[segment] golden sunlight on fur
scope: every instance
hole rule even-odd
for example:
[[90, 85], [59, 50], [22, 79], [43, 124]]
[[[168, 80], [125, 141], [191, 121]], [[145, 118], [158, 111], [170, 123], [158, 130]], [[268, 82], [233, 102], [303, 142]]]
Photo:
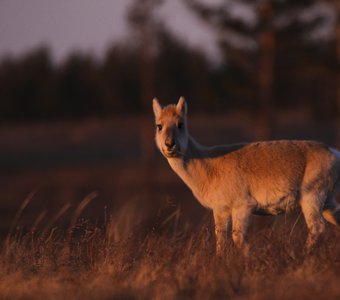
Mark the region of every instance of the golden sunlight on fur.
[[173, 169], [192, 191], [197, 200], [204, 206], [212, 210], [214, 216], [217, 254], [221, 254], [224, 248], [228, 225], [231, 220], [232, 237], [235, 244], [247, 254], [249, 249], [246, 236], [247, 228], [251, 214], [264, 215], [276, 215], [301, 208], [304, 217], [309, 231], [305, 247], [307, 254], [313, 249], [325, 227], [324, 220], [336, 225], [340, 224], [340, 207], [336, 200], [336, 195], [339, 190], [340, 158], [340, 152], [321, 143], [310, 141], [287, 140], [258, 142], [254, 143], [207, 147], [200, 145], [189, 134], [187, 124], [187, 104], [182, 96], [176, 105], [172, 104], [162, 108], [157, 99], [153, 99], [153, 107], [156, 125], [156, 144]]

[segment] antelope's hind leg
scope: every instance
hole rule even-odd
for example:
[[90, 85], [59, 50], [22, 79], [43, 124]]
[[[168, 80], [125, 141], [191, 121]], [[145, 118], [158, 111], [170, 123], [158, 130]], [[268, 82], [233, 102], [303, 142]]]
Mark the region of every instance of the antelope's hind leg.
[[226, 240], [228, 231], [228, 227], [230, 222], [230, 213], [226, 211], [221, 211], [213, 210], [215, 226], [216, 246], [216, 253], [219, 257], [220, 256], [222, 255], [226, 245]]
[[300, 205], [307, 225], [308, 230], [308, 234], [305, 246], [305, 250], [308, 255], [314, 248], [319, 240], [320, 236], [323, 232], [325, 228], [325, 224], [324, 219], [322, 215], [322, 208], [323, 208], [326, 196], [324, 196], [324, 193], [316, 193], [310, 192], [307, 194], [303, 195]]

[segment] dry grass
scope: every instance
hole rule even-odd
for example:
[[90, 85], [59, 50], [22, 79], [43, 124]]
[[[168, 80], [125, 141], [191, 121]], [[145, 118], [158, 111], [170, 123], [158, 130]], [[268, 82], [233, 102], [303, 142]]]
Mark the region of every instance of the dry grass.
[[[0, 127], [0, 137], [4, 142], [0, 150], [2, 188], [0, 198], [1, 204], [0, 235], [11, 234], [0, 240], [0, 299], [118, 299], [123, 298], [152, 299], [226, 299], [230, 298], [263, 299], [290, 299], [299, 297], [305, 299], [338, 299], [340, 294], [340, 235], [336, 228], [328, 224], [324, 241], [313, 256], [303, 259], [302, 248], [307, 233], [301, 216], [295, 227], [297, 216], [288, 219], [284, 216], [277, 219], [257, 218], [251, 226], [250, 238], [252, 255], [246, 264], [231, 243], [227, 246], [224, 259], [217, 259], [214, 255], [214, 242], [212, 216], [208, 211], [202, 220], [198, 221], [204, 212], [189, 191], [159, 154], [153, 162], [152, 170], [154, 181], [149, 182], [149, 169], [144, 169], [138, 118], [123, 118], [114, 120], [87, 120], [77, 123], [56, 123]], [[255, 119], [233, 112], [223, 116], [191, 116], [191, 131], [202, 143], [210, 145], [225, 141], [230, 143], [253, 139]], [[276, 121], [275, 138], [311, 138], [334, 144], [333, 124], [317, 124], [295, 111], [280, 116]], [[127, 205], [119, 209], [127, 200], [139, 202], [139, 206]], [[105, 208], [117, 211], [108, 219]], [[21, 201], [35, 187], [39, 188], [30, 193], [20, 207]], [[100, 195], [91, 202], [96, 195], [90, 191], [97, 191]], [[168, 205], [157, 214], [158, 208]], [[124, 127], [124, 137], [120, 136]], [[88, 194], [82, 202], [77, 202]], [[150, 145], [154, 143], [150, 136]]]
[[296, 215], [289, 220], [284, 217], [261, 227], [254, 220], [252, 227], [259, 227], [251, 231], [251, 256], [246, 263], [231, 242], [227, 245], [224, 258], [216, 258], [213, 251], [214, 239], [211, 217], [208, 213], [199, 226], [194, 227], [185, 223], [185, 217], [176, 209], [166, 217], [162, 216], [151, 228], [146, 225], [140, 212], [135, 206], [127, 206], [111, 216], [104, 225], [100, 227], [78, 218], [86, 203], [85, 199], [75, 212], [68, 229], [57, 228], [52, 225], [50, 229], [32, 230], [24, 233], [17, 227], [2, 243], [0, 265], [0, 299], [15, 299], [230, 299], [290, 299], [298, 297], [302, 299], [338, 299], [340, 294], [340, 251], [339, 234], [335, 228], [329, 226], [323, 242], [314, 254], [306, 258], [301, 254], [306, 231], [301, 219], [296, 223]]

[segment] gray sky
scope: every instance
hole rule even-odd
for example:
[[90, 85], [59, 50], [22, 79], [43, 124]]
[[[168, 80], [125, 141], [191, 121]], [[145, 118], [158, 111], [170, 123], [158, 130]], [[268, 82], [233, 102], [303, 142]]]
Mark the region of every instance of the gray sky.
[[[59, 61], [72, 51], [79, 50], [92, 53], [100, 57], [111, 43], [128, 37], [128, 28], [125, 22], [126, 9], [133, 0], [9, 0], [0, 0], [0, 57], [9, 54], [17, 56], [39, 45], [46, 45], [51, 48], [54, 59]], [[167, 0], [160, 11], [160, 15], [170, 29], [191, 45], [200, 47], [211, 55], [217, 55], [217, 50], [212, 31], [205, 27], [193, 16], [189, 13], [179, 0]]]

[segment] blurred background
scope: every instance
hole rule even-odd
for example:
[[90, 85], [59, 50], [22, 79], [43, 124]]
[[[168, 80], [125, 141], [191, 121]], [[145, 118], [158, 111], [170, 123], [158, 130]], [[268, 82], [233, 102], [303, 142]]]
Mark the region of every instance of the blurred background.
[[340, 1], [312, 0], [265, 0], [259, 1], [247, 0], [122, 0], [108, 1], [75, 0], [69, 1], [35, 0], [27, 1], [1, 0], [0, 8], [0, 234], [6, 234], [12, 225], [29, 230], [37, 227], [68, 223], [81, 204], [82, 218], [89, 218], [100, 225], [114, 212], [129, 204], [138, 210], [146, 227], [161, 227], [165, 215], [176, 216], [181, 213], [185, 222], [193, 224], [200, 221], [205, 213], [182, 182], [175, 175], [155, 147], [153, 139], [154, 130], [151, 101], [156, 95], [164, 105], [176, 101], [181, 96], [186, 97], [189, 107], [189, 128], [192, 135], [203, 144], [211, 145], [221, 143], [248, 142], [257, 140], [291, 138], [319, 140], [340, 147]]

